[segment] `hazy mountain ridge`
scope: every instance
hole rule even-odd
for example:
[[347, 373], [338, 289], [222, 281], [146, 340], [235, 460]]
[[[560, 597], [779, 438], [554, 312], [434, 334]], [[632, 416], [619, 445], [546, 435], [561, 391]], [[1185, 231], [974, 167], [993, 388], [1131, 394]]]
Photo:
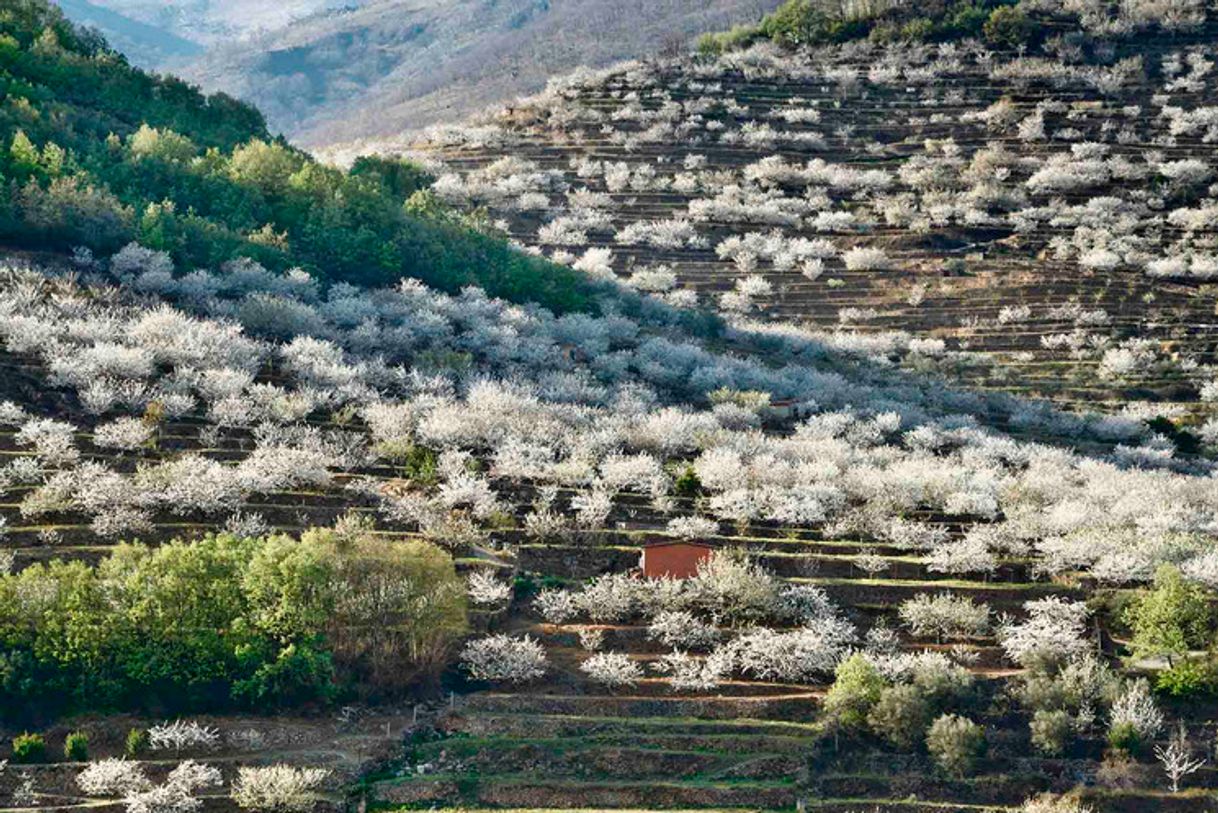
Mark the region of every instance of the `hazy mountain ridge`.
[[76, 23], [99, 31], [115, 49], [124, 54], [133, 64], [149, 70], [176, 72], [200, 57], [210, 48], [267, 35], [290, 24], [358, 7], [360, 0], [294, 0], [272, 4], [239, 0], [188, 0], [184, 2], [148, 2], [144, 0], [54, 0], [69, 19]]
[[112, 46], [127, 55], [135, 64], [152, 67], [197, 57], [203, 53], [204, 47], [196, 42], [179, 36], [168, 30], [131, 17], [101, 5], [84, 0], [57, 0], [58, 4], [67, 15], [76, 22], [102, 31]]
[[208, 89], [223, 90], [259, 105], [273, 125], [307, 147], [388, 135], [454, 119], [544, 86], [548, 78], [581, 65], [602, 66], [690, 41], [698, 33], [757, 18], [778, 5], [777, 0], [660, 0], [585, 0], [384, 0], [339, 14], [315, 16], [248, 41], [214, 49], [182, 72]]
[[[226, 43], [278, 29], [327, 9], [362, 5], [360, 0], [281, 0], [272, 4], [259, 0], [115, 0], [97, 0], [94, 4], [129, 18], [168, 32], [183, 39], [209, 47]], [[78, 4], [80, 0], [60, 4], [70, 17], [73, 13], [71, 6]]]

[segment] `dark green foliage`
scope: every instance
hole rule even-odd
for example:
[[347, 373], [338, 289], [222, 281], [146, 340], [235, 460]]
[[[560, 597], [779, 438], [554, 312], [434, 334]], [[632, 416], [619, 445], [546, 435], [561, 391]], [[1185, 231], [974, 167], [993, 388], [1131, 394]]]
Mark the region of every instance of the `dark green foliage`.
[[389, 441], [376, 445], [377, 453], [396, 466], [401, 468], [403, 476], [418, 485], [433, 485], [437, 480], [438, 457], [433, 450], [416, 444], [405, 442], [400, 443]]
[[674, 480], [674, 493], [681, 497], [690, 498], [694, 498], [698, 496], [702, 493], [702, 485], [700, 479], [692, 465], [686, 465], [678, 474]]
[[516, 575], [513, 584], [513, 596], [515, 601], [522, 602], [530, 600], [543, 590], [548, 589], [561, 589], [565, 586], [562, 579], [551, 574], [526, 573]]
[[1181, 453], [1190, 454], [1195, 454], [1199, 452], [1201, 447], [1201, 440], [1197, 434], [1181, 428], [1168, 418], [1160, 416], [1146, 421], [1147, 426], [1155, 432], [1169, 439]]
[[699, 40], [698, 47], [702, 53], [715, 54], [747, 46], [760, 39], [769, 39], [788, 47], [846, 41], [866, 37], [870, 29], [871, 21], [868, 17], [842, 17], [825, 10], [822, 3], [811, 0], [789, 0], [755, 26], [739, 26], [726, 33], [705, 35]]
[[833, 41], [837, 41], [837, 37], [844, 33], [843, 28], [848, 22], [832, 17], [811, 0], [789, 0], [764, 20], [761, 26], [761, 33], [768, 38], [785, 45], [792, 46]]
[[993, 13], [1009, 9], [1014, 0], [958, 0], [954, 1], [913, 5], [924, 15], [905, 22], [901, 25], [902, 39], [922, 41], [948, 41], [981, 36]]
[[931, 35], [928, 39], [939, 40], [949, 40], [976, 37], [983, 33], [985, 25], [994, 11], [1004, 7], [1004, 2], [957, 2], [948, 4], [942, 18], [937, 20]]
[[420, 167], [405, 160], [370, 156], [357, 158], [349, 173], [354, 177], [370, 176], [378, 180], [392, 196], [405, 200], [420, 191], [430, 187], [435, 178]]
[[408, 206], [433, 180], [425, 171], [401, 160], [362, 158], [350, 172], [323, 165], [269, 135], [261, 113], [223, 95], [207, 96], [173, 77], [154, 77], [133, 68], [97, 38], [76, 30], [43, 0], [19, 0], [0, 12], [0, 241], [61, 251], [83, 244], [102, 256], [133, 240], [170, 253], [179, 268], [212, 267], [236, 257], [251, 257], [275, 271], [300, 266], [322, 280], [384, 286], [409, 275], [450, 293], [470, 284], [517, 302], [537, 302], [558, 311], [590, 310], [599, 287], [580, 273], [513, 250], [503, 239], [476, 231], [446, 209], [422, 212]]
[[947, 41], [990, 34], [987, 28], [997, 11], [1002, 11], [992, 26], [996, 43], [1004, 45], [1018, 37], [1017, 44], [1029, 41], [1035, 34], [1035, 27], [1022, 13], [1010, 14], [1016, 0], [933, 0], [923, 3], [876, 2], [852, 5], [847, 13], [841, 4], [826, 3], [821, 0], [789, 0], [755, 26], [739, 27], [729, 32], [705, 36], [698, 42], [702, 53], [713, 54], [747, 46], [760, 39], [768, 39], [788, 47], [837, 43], [866, 38], [878, 41]]
[[1010, 7], [1002, 7], [992, 10], [984, 24], [983, 29], [985, 38], [991, 45], [1007, 48], [1016, 48], [1027, 43], [1035, 33], [1035, 27], [1023, 11]]
[[76, 762], [83, 762], [88, 760], [88, 737], [86, 733], [79, 731], [75, 731], [68, 734], [65, 739], [64, 748], [64, 756], [67, 761]]
[[150, 738], [146, 729], [140, 728], [133, 728], [129, 730], [125, 740], [124, 752], [127, 757], [133, 759], [138, 758], [148, 750], [150, 746]]
[[[7, 714], [117, 708], [202, 709], [236, 707], [261, 709], [331, 700], [342, 687], [371, 696], [389, 696], [443, 668], [452, 643], [465, 631], [464, 589], [448, 553], [423, 542], [391, 543], [369, 537], [341, 538], [333, 531], [311, 531], [300, 538], [241, 539], [223, 534], [188, 543], [174, 542], [155, 548], [124, 543], [94, 568], [80, 562], [39, 564], [0, 579], [0, 679]], [[426, 603], [408, 590], [387, 604], [381, 599], [388, 583], [428, 591]], [[30, 595], [52, 597], [36, 607], [17, 597]]]
[[39, 734], [26, 732], [15, 737], [12, 742], [12, 762], [22, 764], [46, 762], [46, 749], [44, 737]]
[[232, 688], [232, 696], [242, 705], [254, 708], [272, 706], [291, 707], [317, 700], [330, 701], [337, 695], [333, 659], [329, 652], [320, 651], [307, 644], [291, 643], [276, 653], [272, 659], [264, 652], [257, 651], [251, 647], [237, 654], [240, 659], [256, 661], [257, 665], [249, 678], [236, 681]]
[[1035, 712], [1030, 722], [1030, 731], [1032, 744], [1039, 752], [1049, 756], [1058, 756], [1063, 754], [1070, 748], [1075, 738], [1075, 722], [1068, 712], [1060, 710], [1047, 710], [1043, 709]]
[[[900, 40], [913, 42], [929, 40], [934, 35], [935, 25], [932, 20], [922, 17], [907, 22], [895, 29], [899, 33], [895, 38]], [[876, 35], [875, 39], [883, 41], [892, 38], [881, 33]], [[894, 30], [891, 26], [884, 29], [876, 29], [876, 31], [890, 31]]]
[[1129, 754], [1137, 754], [1143, 749], [1144, 745], [1136, 727], [1132, 723], [1124, 722], [1112, 726], [1108, 733], [1108, 741], [1110, 746], [1119, 751]]

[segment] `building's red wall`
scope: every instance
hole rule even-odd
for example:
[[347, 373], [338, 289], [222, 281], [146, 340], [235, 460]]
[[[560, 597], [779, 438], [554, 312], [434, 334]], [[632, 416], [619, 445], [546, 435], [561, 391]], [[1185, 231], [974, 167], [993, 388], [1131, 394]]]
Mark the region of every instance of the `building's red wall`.
[[649, 578], [675, 578], [680, 579], [689, 578], [696, 575], [699, 563], [710, 557], [711, 549], [703, 546], [678, 544], [644, 548], [642, 560], [643, 575]]

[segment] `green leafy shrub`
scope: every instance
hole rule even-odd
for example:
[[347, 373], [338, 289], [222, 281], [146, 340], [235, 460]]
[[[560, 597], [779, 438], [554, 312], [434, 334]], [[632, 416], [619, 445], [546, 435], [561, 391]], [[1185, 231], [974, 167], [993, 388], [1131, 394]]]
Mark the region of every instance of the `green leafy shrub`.
[[983, 28], [985, 38], [991, 45], [1007, 48], [1015, 48], [1028, 42], [1035, 31], [1035, 26], [1027, 17], [1025, 13], [1017, 8], [1004, 6], [994, 9], [985, 21]]
[[934, 35], [935, 30], [935, 26], [932, 20], [925, 18], [917, 18], [904, 23], [899, 30], [899, 39], [914, 42], [928, 40]]
[[788, 0], [763, 21], [761, 31], [768, 38], [789, 46], [796, 46], [824, 41], [827, 36], [832, 20], [818, 5], [809, 0]]
[[914, 685], [897, 685], [884, 688], [868, 714], [867, 721], [873, 732], [898, 748], [904, 750], [913, 750], [923, 741], [933, 713], [931, 704]]
[[696, 471], [692, 465], [686, 465], [680, 471], [674, 480], [673, 491], [679, 496], [687, 498], [694, 498], [698, 496], [702, 493], [702, 484], [698, 476]]
[[[444, 668], [466, 627], [465, 589], [449, 554], [425, 541], [390, 542], [358, 529], [309, 531], [300, 538], [241, 539], [227, 534], [156, 546], [122, 544], [93, 568], [80, 561], [43, 563], [0, 578], [0, 629], [6, 630], [5, 712], [145, 707], [152, 704], [177, 711], [329, 701], [341, 687], [373, 696], [397, 696], [417, 682], [432, 680]], [[12, 598], [30, 589], [57, 599], [35, 609]], [[182, 588], [196, 583], [209, 585], [206, 591]]]
[[761, 35], [760, 27], [753, 25], [738, 25], [725, 32], [703, 34], [698, 40], [696, 47], [699, 53], [708, 56], [715, 56], [730, 51], [746, 47], [758, 39]]
[[65, 739], [64, 748], [64, 756], [67, 761], [78, 762], [88, 761], [88, 737], [85, 732], [75, 731], [68, 734]]
[[1040, 753], [1050, 756], [1058, 756], [1064, 754], [1073, 743], [1075, 735], [1075, 721], [1068, 712], [1061, 710], [1041, 710], [1035, 712], [1030, 722], [1031, 743]]
[[399, 158], [389, 158], [378, 156], [362, 156], [353, 163], [350, 173], [353, 177], [370, 176], [376, 179], [394, 196], [403, 200], [408, 199], [417, 192], [427, 189], [434, 183], [435, 177], [420, 166]]
[[254, 708], [266, 706], [292, 706], [317, 700], [325, 702], [333, 699], [337, 693], [332, 655], [302, 643], [292, 643], [278, 652], [273, 660], [251, 652], [259, 661], [250, 678], [235, 681], [231, 694], [240, 704]]
[[1164, 657], [1172, 667], [1176, 659], [1192, 650], [1205, 649], [1213, 642], [1215, 623], [1215, 610], [1209, 592], [1199, 585], [1184, 579], [1178, 568], [1170, 564], [1162, 564], [1156, 571], [1152, 589], [1141, 594], [1126, 607], [1123, 618], [1133, 632], [1131, 647], [1136, 657]]
[[1206, 658], [1189, 658], [1176, 661], [1171, 667], [1158, 673], [1154, 684], [1156, 692], [1175, 698], [1192, 698], [1215, 694], [1218, 689], [1218, 667], [1213, 660]]
[[835, 672], [835, 681], [825, 697], [824, 712], [834, 724], [845, 729], [861, 729], [866, 725], [868, 713], [878, 700], [885, 685], [885, 681], [871, 661], [864, 654], [856, 653], [839, 664]]
[[420, 485], [433, 485], [437, 480], [437, 468], [438, 458], [434, 451], [406, 440], [394, 440], [381, 441], [375, 446], [376, 453], [392, 464], [401, 468], [403, 476]]
[[788, 0], [769, 15], [757, 26], [739, 26], [728, 32], [705, 36], [699, 40], [698, 49], [705, 54], [716, 54], [750, 45], [759, 38], [769, 39], [788, 47], [794, 47], [832, 42], [843, 42], [868, 36], [875, 14], [863, 8], [852, 9], [849, 13], [839, 14], [829, 10], [825, 4], [814, 0]]
[[939, 37], [945, 39], [955, 39], [967, 37], [979, 37], [983, 32], [985, 24], [989, 18], [992, 3], [956, 2], [945, 16], [945, 22], [938, 27]]
[[950, 775], [962, 777], [973, 772], [986, 750], [986, 739], [984, 729], [976, 723], [960, 715], [941, 715], [931, 725], [927, 734], [926, 743], [928, 750], [938, 766]]
[[1144, 745], [1143, 740], [1136, 727], [1131, 723], [1123, 722], [1112, 725], [1108, 732], [1107, 739], [1110, 746], [1116, 750], [1128, 754], [1139, 754], [1143, 749]]
[[147, 752], [150, 746], [150, 737], [147, 730], [142, 728], [133, 728], [128, 731], [125, 741], [124, 750], [125, 755], [129, 758], [135, 759]]
[[1014, 46], [1032, 40], [1037, 32], [1036, 26], [1016, 6], [1016, 0], [952, 0], [931, 4], [904, 3], [893, 0], [863, 3], [831, 4], [818, 0], [788, 0], [755, 26], [738, 27], [730, 32], [705, 36], [699, 42], [699, 50], [705, 54], [716, 55], [732, 49], [746, 47], [759, 39], [768, 39], [790, 48], [868, 38], [877, 43], [900, 41], [945, 41], [988, 36], [994, 44]]
[[12, 762], [25, 764], [34, 763], [41, 763], [46, 761], [46, 745], [42, 735], [27, 732], [15, 737], [12, 742]]

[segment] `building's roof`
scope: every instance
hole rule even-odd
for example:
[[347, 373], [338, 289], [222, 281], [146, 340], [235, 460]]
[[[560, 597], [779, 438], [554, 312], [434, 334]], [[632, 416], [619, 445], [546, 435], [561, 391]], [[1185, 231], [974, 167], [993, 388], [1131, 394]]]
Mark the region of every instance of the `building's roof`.
[[666, 542], [646, 543], [644, 549], [679, 546], [686, 546], [713, 549], [713, 545], [703, 542], [679, 541], [664, 541]]

